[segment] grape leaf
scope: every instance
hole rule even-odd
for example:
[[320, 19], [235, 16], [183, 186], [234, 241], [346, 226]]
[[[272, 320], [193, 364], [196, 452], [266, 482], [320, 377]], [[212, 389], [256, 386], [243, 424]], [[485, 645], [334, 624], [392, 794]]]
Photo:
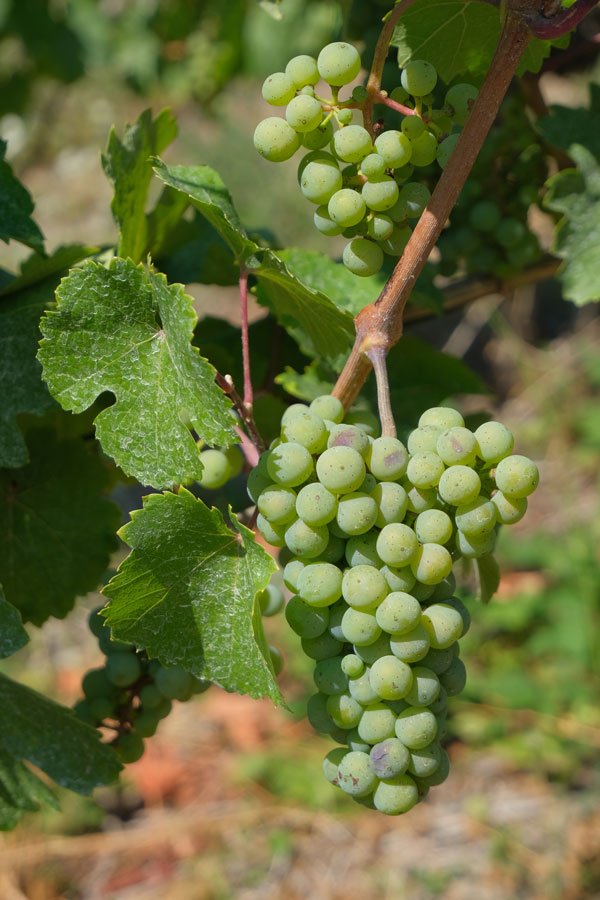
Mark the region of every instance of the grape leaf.
[[0, 707], [3, 712], [3, 725], [0, 731], [0, 750], [18, 761], [27, 761], [34, 764], [60, 785], [82, 794], [88, 794], [98, 785], [110, 783], [116, 779], [121, 768], [114, 751], [100, 741], [99, 732], [80, 721], [73, 712], [31, 689], [0, 674]]
[[13, 239], [43, 253], [44, 251], [44, 239], [42, 233], [37, 225], [31, 217], [34, 208], [34, 204], [28, 191], [15, 176], [10, 165], [6, 162], [5, 157], [7, 145], [6, 141], [0, 139], [0, 239], [6, 243]]
[[164, 276], [117, 257], [107, 268], [91, 261], [72, 271], [57, 291], [57, 308], [42, 319], [41, 328], [44, 337], [38, 353], [50, 391], [65, 409], [82, 413], [103, 391], [114, 393], [117, 402], [95, 418], [96, 432], [105, 450], [125, 472], [145, 484], [159, 488], [200, 479], [202, 469], [196, 443], [185, 421], [209, 444], [227, 446], [235, 441], [230, 414], [230, 402], [214, 382], [215, 371], [190, 343], [196, 319], [191, 300], [179, 285], [168, 285]]
[[0, 748], [0, 830], [6, 831], [15, 827], [24, 813], [39, 810], [42, 804], [46, 804], [55, 809], [59, 809], [59, 804], [53, 792], [22, 763], [4, 750]]
[[114, 532], [119, 523], [120, 513], [117, 507], [102, 495], [111, 480], [107, 468], [82, 440], [59, 440], [51, 430], [35, 429], [27, 434], [30, 464], [17, 469], [0, 469], [0, 579], [8, 599], [20, 612], [24, 620], [40, 626], [49, 616], [64, 617], [72, 608], [76, 597], [96, 588], [117, 544]]
[[17, 609], [8, 602], [5, 597], [1, 585], [0, 588], [0, 658], [4, 658], [10, 656], [24, 646], [29, 640], [27, 633], [23, 627], [21, 617]]
[[198, 211], [194, 209], [194, 218], [190, 221], [182, 218], [165, 238], [159, 253], [155, 258], [157, 267], [165, 274], [170, 282], [214, 284], [226, 286], [237, 284], [239, 279], [239, 268], [229, 247], [220, 235]]
[[[19, 274], [15, 276], [5, 285], [0, 288], [0, 296], [7, 296], [18, 292], [27, 287], [63, 273], [82, 260], [99, 252], [97, 247], [74, 244], [59, 246], [50, 256], [45, 256], [35, 253], [26, 259], [21, 265]], [[56, 277], [54, 284], [59, 281]]]
[[[448, 84], [459, 76], [465, 76], [479, 84], [485, 76], [500, 36], [501, 21], [498, 9], [477, 0], [417, 0], [403, 15], [395, 29], [391, 44], [398, 48], [398, 63], [402, 68], [413, 58], [426, 60], [434, 65], [443, 81]], [[566, 46], [569, 40], [567, 36], [552, 42], [532, 39], [523, 57], [518, 72], [538, 71], [553, 45]]]
[[563, 261], [558, 273], [566, 298], [579, 306], [600, 299], [600, 164], [587, 149], [578, 145], [572, 145], [568, 151], [578, 165], [578, 170], [566, 169], [551, 177], [547, 183], [548, 190], [544, 200], [545, 207], [564, 216], [556, 226], [553, 250]]
[[493, 556], [487, 555], [475, 560], [477, 574], [479, 583], [478, 598], [482, 603], [487, 604], [491, 599], [499, 587], [500, 579], [500, 571], [498, 563]]
[[589, 108], [580, 107], [570, 108], [558, 105], [551, 105], [549, 115], [539, 120], [537, 124], [545, 138], [552, 144], [568, 152], [573, 144], [578, 144], [584, 146], [600, 161], [600, 84], [590, 84], [590, 104]]
[[151, 157], [161, 152], [170, 144], [177, 134], [177, 123], [169, 110], [163, 110], [153, 121], [151, 110], [145, 110], [133, 125], [128, 125], [121, 141], [113, 128], [110, 133], [107, 147], [102, 157], [103, 169], [116, 188], [111, 206], [115, 219], [121, 229], [117, 255], [130, 258], [138, 263], [146, 253], [149, 234], [148, 220], [145, 213], [148, 191], [152, 175]]
[[3, 399], [0, 408], [0, 465], [12, 467], [26, 464], [28, 457], [26, 445], [17, 422], [17, 416], [24, 413], [39, 415], [56, 405], [41, 378], [41, 367], [36, 357], [40, 335], [39, 326], [40, 318], [44, 310], [53, 299], [53, 292], [56, 281], [51, 280], [22, 291], [4, 300], [0, 299], [0, 395]]
[[277, 703], [282, 702], [280, 692], [253, 632], [253, 610], [257, 593], [265, 588], [276, 566], [273, 560], [256, 542], [252, 533], [231, 516], [235, 532], [227, 526], [218, 510], [208, 508], [184, 488], [177, 493], [146, 496], [143, 509], [135, 512], [120, 534], [133, 551], [121, 565], [117, 574], [103, 590], [110, 601], [106, 611], [107, 620], [117, 638], [133, 642], [167, 665], [180, 665], [196, 675], [216, 682], [226, 689], [259, 697], [267, 696]]

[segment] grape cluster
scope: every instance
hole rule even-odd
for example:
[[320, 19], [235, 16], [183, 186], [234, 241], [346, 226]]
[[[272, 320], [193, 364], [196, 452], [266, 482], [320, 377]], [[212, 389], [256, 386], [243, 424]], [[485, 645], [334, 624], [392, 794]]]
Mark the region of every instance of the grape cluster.
[[116, 733], [112, 745], [124, 763], [136, 762], [144, 753], [144, 740], [155, 733], [160, 721], [169, 714], [173, 700], [186, 701], [193, 695], [202, 693], [210, 687], [210, 682], [196, 677], [179, 667], [165, 667], [156, 660], [150, 660], [144, 652], [136, 651], [134, 645], [112, 639], [104, 619], [99, 613], [100, 608], [90, 613], [89, 626], [106, 658], [104, 665], [86, 672], [82, 681], [84, 698], [75, 705], [75, 713], [89, 724]]
[[531, 205], [537, 202], [541, 189], [549, 175], [548, 163], [539, 139], [521, 104], [510, 98], [503, 105], [498, 121], [488, 136], [451, 216], [451, 225], [443, 234], [438, 244], [441, 257], [440, 273], [448, 277], [461, 270], [471, 273], [495, 274], [501, 278], [508, 278], [541, 257], [540, 243], [528, 226], [528, 215]]
[[[290, 159], [300, 147], [308, 151], [299, 162], [298, 179], [302, 194], [315, 205], [314, 225], [323, 235], [349, 237], [342, 256], [345, 266], [356, 275], [368, 276], [380, 271], [386, 254], [394, 258], [401, 255], [412, 233], [410, 221], [419, 218], [430, 198], [430, 191], [426, 183], [414, 179], [415, 170], [425, 168], [436, 162], [444, 169], [456, 145], [459, 130], [466, 119], [478, 91], [469, 84], [457, 84], [448, 89], [442, 107], [435, 110], [433, 93], [438, 80], [435, 68], [422, 59], [410, 62], [402, 72], [401, 84], [391, 92], [390, 98], [410, 110], [410, 114], [400, 116], [399, 128], [383, 130], [373, 136], [362, 125], [353, 123], [353, 108], [361, 109], [367, 98], [366, 88], [355, 87], [349, 99], [340, 102], [339, 89], [354, 80], [360, 69], [360, 56], [356, 48], [346, 42], [335, 42], [324, 47], [317, 59], [306, 55], [294, 57], [283, 71], [267, 77], [262, 89], [263, 97], [270, 105], [286, 107], [285, 118], [269, 117], [258, 124], [254, 136], [255, 149], [267, 160], [278, 162]], [[328, 84], [332, 95], [326, 98], [318, 95], [315, 88], [320, 79]]]
[[200, 449], [200, 458], [203, 468], [200, 480], [200, 486], [206, 489], [216, 490], [222, 487], [229, 481], [236, 477], [242, 470], [244, 462], [243, 456], [238, 446], [233, 446], [225, 450], [218, 449]]
[[326, 778], [356, 800], [392, 816], [406, 811], [448, 775], [448, 758], [441, 745], [448, 698], [462, 691], [466, 670], [459, 656], [458, 640], [469, 628], [469, 612], [455, 595], [454, 561], [485, 556], [493, 551], [499, 525], [515, 523], [526, 513], [527, 497], [538, 484], [538, 472], [532, 460], [513, 454], [513, 435], [500, 422], [487, 422], [471, 433], [456, 409], [434, 407], [423, 414], [406, 445], [394, 437], [378, 437], [373, 422], [361, 412], [345, 414], [341, 402], [332, 396], [320, 396], [309, 405], [292, 404], [282, 416], [281, 435], [263, 455], [249, 477], [248, 490], [258, 509], [257, 526], [266, 541], [292, 554], [284, 569], [284, 582], [293, 595], [286, 607], [286, 620], [300, 638], [304, 652], [315, 662], [314, 679], [318, 691], [308, 702], [308, 717], [315, 729], [344, 745], [330, 752], [323, 763]]

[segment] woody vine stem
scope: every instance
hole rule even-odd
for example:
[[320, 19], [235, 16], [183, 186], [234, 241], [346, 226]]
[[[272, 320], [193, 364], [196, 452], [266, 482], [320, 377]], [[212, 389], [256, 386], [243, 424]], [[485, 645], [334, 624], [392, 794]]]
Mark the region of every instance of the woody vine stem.
[[[376, 301], [362, 310], [355, 319], [356, 335], [355, 344], [333, 391], [347, 409], [361, 390], [373, 366], [376, 372], [380, 413], [384, 433], [395, 434], [395, 428], [389, 402], [385, 364], [386, 355], [402, 336], [404, 311], [417, 279], [438, 239], [455, 204], [497, 114], [524, 52], [533, 35], [556, 37], [568, 30], [596, 4], [597, 0], [578, 0], [568, 11], [545, 0], [501, 0], [503, 26], [499, 42], [488, 72], [456, 147], [392, 275]], [[394, 29], [398, 21], [414, 0], [401, 0], [386, 22], [379, 37], [367, 86], [368, 96], [364, 107], [365, 127], [372, 129], [372, 110], [375, 102], [382, 102], [381, 77]]]

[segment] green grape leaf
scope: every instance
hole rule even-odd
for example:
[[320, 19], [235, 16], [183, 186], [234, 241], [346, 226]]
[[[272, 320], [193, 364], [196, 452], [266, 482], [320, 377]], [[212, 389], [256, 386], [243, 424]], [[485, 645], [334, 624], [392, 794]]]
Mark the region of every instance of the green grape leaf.
[[[237, 284], [239, 279], [239, 268], [230, 249], [221, 236], [198, 211], [194, 209], [194, 218], [190, 221], [182, 218], [165, 238], [159, 253], [155, 258], [157, 267], [164, 273], [170, 282], [213, 284], [227, 286]], [[179, 195], [188, 201], [184, 194]]]
[[[13, 277], [7, 284], [0, 288], [0, 296], [8, 296], [47, 279], [60, 275], [79, 262], [99, 252], [97, 247], [74, 244], [59, 246], [50, 256], [45, 256], [35, 253], [26, 259], [21, 265], [19, 274]], [[59, 279], [55, 278], [52, 284], [57, 284]]]
[[255, 540], [253, 534], [231, 515], [233, 530], [227, 526], [218, 509], [209, 509], [184, 488], [177, 492], [145, 497], [143, 509], [135, 512], [120, 534], [132, 550], [104, 591], [110, 602], [105, 614], [116, 638], [131, 641], [165, 664], [182, 666], [197, 676], [215, 681], [227, 690], [259, 697], [267, 696], [277, 703], [283, 702], [269, 662], [254, 634], [253, 613], [256, 594], [266, 586], [277, 565]]
[[276, 376], [275, 381], [290, 395], [303, 401], [310, 402], [317, 397], [331, 392], [335, 378], [327, 373], [317, 361], [313, 361], [300, 372], [287, 365], [283, 372]]
[[161, 159], [154, 159], [154, 172], [164, 183], [186, 195], [195, 207], [210, 223], [230, 248], [238, 263], [248, 265], [252, 257], [259, 248], [257, 244], [248, 237], [236, 210], [229, 192], [220, 175], [213, 169], [207, 165], [193, 166], [167, 166]]
[[5, 140], [0, 139], [0, 239], [6, 243], [12, 239], [43, 253], [44, 249], [44, 239], [41, 231], [31, 216], [34, 209], [34, 204], [28, 191], [14, 175], [11, 166], [5, 160], [7, 144]]
[[0, 465], [12, 467], [25, 465], [28, 459], [27, 448], [17, 421], [17, 416], [27, 413], [39, 416], [56, 405], [41, 378], [41, 367], [36, 357], [40, 335], [39, 326], [40, 318], [44, 310], [53, 299], [53, 292], [56, 281], [51, 280], [22, 291], [4, 300], [0, 299], [0, 393], [2, 400], [0, 407]]
[[51, 616], [64, 617], [72, 608], [76, 597], [95, 589], [117, 545], [114, 533], [120, 519], [119, 509], [102, 494], [111, 484], [108, 469], [83, 440], [59, 440], [51, 430], [35, 429], [27, 434], [30, 464], [17, 469], [0, 469], [0, 579], [8, 599], [20, 612], [24, 620], [40, 625]]
[[110, 783], [116, 779], [121, 767], [113, 750], [107, 745], [101, 743], [99, 732], [80, 721], [73, 712], [31, 689], [0, 674], [0, 707], [3, 712], [3, 726], [0, 732], [0, 750], [18, 761], [26, 761], [35, 765], [60, 785], [79, 793], [88, 794], [98, 785]]
[[[162, 253], [165, 245], [172, 240], [172, 233], [177, 227], [189, 205], [188, 197], [166, 186], [161, 193], [154, 207], [147, 215], [147, 251], [155, 259]], [[169, 279], [172, 281], [181, 279]]]
[[24, 629], [19, 611], [11, 604], [6, 599], [2, 588], [0, 585], [0, 658], [5, 658], [13, 654], [23, 647], [29, 640], [27, 633]]
[[105, 390], [115, 395], [116, 403], [103, 411], [95, 418], [96, 434], [104, 449], [127, 474], [132, 475], [144, 484], [159, 488], [200, 479], [202, 469], [196, 442], [186, 422], [210, 445], [228, 446], [236, 440], [229, 411], [230, 401], [214, 382], [215, 371], [190, 343], [197, 318], [190, 297], [185, 294], [181, 285], [168, 285], [164, 276], [117, 257], [108, 268], [91, 261], [72, 271], [57, 290], [57, 307], [42, 320], [41, 329], [44, 337], [38, 353], [50, 391], [65, 409], [81, 413]]
[[544, 202], [546, 208], [563, 216], [556, 228], [553, 250], [563, 261], [558, 273], [566, 298], [577, 305], [583, 305], [589, 302], [600, 300], [600, 273], [599, 258], [600, 236], [600, 164], [585, 147], [572, 145], [569, 152], [577, 164], [577, 170], [566, 169], [551, 177], [546, 184], [548, 189]]
[[549, 115], [539, 120], [537, 124], [543, 135], [550, 143], [568, 152], [573, 144], [578, 144], [584, 146], [600, 161], [600, 84], [590, 84], [590, 108], [579, 107], [571, 108], [558, 105], [551, 105]]
[[[404, 14], [395, 29], [391, 44], [398, 48], [398, 63], [402, 68], [412, 59], [424, 59], [433, 64], [444, 82], [449, 83], [461, 76], [469, 78], [479, 84], [485, 76], [500, 36], [501, 21], [498, 9], [477, 0], [416, 0]], [[537, 72], [553, 45], [566, 46], [569, 40], [567, 36], [552, 42], [532, 39], [524, 55], [519, 68], [519, 74], [529, 71]]]
[[41, 805], [50, 805], [54, 810], [59, 810], [59, 804], [53, 792], [35, 775], [22, 763], [0, 747], [0, 830], [6, 831], [14, 828], [24, 813], [38, 811]]
[[475, 560], [475, 564], [479, 586], [478, 593], [478, 598], [482, 603], [487, 604], [495, 594], [500, 584], [500, 569], [497, 561], [492, 555], [486, 555]]
[[115, 191], [111, 209], [120, 229], [118, 255], [131, 258], [135, 263], [144, 258], [148, 246], [149, 226], [145, 212], [149, 187], [152, 177], [151, 157], [163, 151], [173, 140], [177, 133], [177, 123], [169, 110], [163, 110], [153, 121], [151, 110], [145, 110], [133, 125], [128, 125], [121, 141], [113, 128], [110, 133], [106, 150], [102, 156], [103, 168], [108, 178], [113, 182]]

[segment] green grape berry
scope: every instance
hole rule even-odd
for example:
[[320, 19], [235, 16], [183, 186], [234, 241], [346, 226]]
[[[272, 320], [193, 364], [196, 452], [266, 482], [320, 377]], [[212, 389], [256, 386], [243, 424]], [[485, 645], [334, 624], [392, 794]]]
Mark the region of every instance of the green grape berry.
[[301, 54], [292, 58], [287, 64], [285, 68], [285, 73], [298, 90], [309, 85], [316, 85], [320, 77], [316, 59], [311, 56], [305, 54]]
[[324, 81], [333, 86], [342, 86], [351, 82], [359, 74], [361, 63], [360, 56], [356, 48], [345, 42], [333, 42], [324, 47], [319, 54], [317, 64], [319, 75]]
[[262, 95], [264, 100], [268, 103], [274, 106], [284, 106], [290, 102], [295, 95], [296, 91], [296, 86], [288, 74], [281, 72], [277, 72], [267, 77], [262, 86]]
[[422, 97], [432, 92], [437, 82], [437, 73], [435, 67], [428, 62], [423, 60], [414, 60], [409, 62], [402, 72], [401, 79], [402, 87], [411, 95], [417, 97]]
[[301, 94], [292, 99], [288, 104], [285, 115], [287, 123], [292, 127], [295, 132], [302, 134], [314, 131], [320, 124], [323, 118], [323, 112], [321, 104], [316, 98], [307, 95]]
[[285, 120], [277, 117], [269, 117], [259, 123], [254, 132], [254, 146], [261, 156], [272, 162], [281, 162], [290, 159], [300, 146], [300, 137]]
[[347, 188], [343, 188], [332, 196], [328, 204], [328, 211], [330, 218], [342, 228], [346, 228], [359, 223], [364, 217], [366, 213], [366, 206], [364, 198], [357, 191]]

